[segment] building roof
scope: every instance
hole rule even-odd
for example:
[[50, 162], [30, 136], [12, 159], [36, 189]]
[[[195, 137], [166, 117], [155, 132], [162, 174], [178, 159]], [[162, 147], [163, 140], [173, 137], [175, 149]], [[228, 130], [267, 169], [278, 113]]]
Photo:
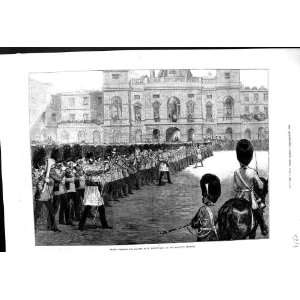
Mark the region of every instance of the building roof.
[[159, 78], [164, 77], [178, 77], [191, 78], [192, 76], [192, 74], [190, 70], [188, 69], [164, 69], [159, 71], [158, 76]]

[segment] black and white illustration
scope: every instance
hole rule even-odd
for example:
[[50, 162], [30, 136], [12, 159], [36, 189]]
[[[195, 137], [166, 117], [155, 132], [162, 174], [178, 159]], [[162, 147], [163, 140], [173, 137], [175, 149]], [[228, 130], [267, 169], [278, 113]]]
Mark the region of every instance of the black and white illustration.
[[268, 192], [269, 162], [268, 69], [214, 69], [210, 70], [190, 69], [134, 70], [113, 70], [36, 73], [29, 73], [29, 100], [33, 203], [36, 245], [118, 245], [175, 243], [269, 238], [269, 196]]
[[4, 210], [3, 195], [2, 187], [2, 175], [1, 150], [1, 144], [0, 146], [0, 252], [5, 252], [6, 250], [5, 231]]

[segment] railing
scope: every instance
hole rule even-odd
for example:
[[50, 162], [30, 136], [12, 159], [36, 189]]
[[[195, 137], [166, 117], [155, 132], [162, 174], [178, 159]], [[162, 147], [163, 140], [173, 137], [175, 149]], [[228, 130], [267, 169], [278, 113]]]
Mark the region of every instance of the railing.
[[104, 122], [101, 120], [94, 119], [90, 120], [62, 120], [56, 123], [61, 124], [79, 124], [83, 123], [88, 124], [94, 123], [92, 124], [100, 124]]

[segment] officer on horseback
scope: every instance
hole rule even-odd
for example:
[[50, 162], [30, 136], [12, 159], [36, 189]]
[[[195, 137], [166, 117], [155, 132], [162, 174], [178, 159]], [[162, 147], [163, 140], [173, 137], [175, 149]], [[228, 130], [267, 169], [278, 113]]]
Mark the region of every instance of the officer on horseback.
[[250, 141], [245, 139], [241, 139], [237, 144], [236, 148], [236, 152], [237, 158], [240, 164], [240, 168], [235, 171], [234, 173], [233, 188], [235, 193], [235, 197], [244, 199], [250, 202], [252, 209], [254, 217], [257, 221], [261, 229], [261, 233], [264, 235], [268, 235], [268, 228], [265, 222], [263, 214], [264, 201], [259, 196], [260, 192], [264, 189], [264, 183], [258, 175], [257, 171], [253, 169], [248, 166], [253, 158], [253, 154], [254, 150], [252, 145]]

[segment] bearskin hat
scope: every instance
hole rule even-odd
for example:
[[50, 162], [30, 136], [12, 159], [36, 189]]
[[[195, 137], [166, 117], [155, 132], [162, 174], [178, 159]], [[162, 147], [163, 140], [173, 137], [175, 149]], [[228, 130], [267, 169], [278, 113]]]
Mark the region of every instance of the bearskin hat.
[[[202, 191], [202, 195], [205, 196], [209, 195], [210, 197], [210, 201], [214, 202], [215, 203], [217, 201], [221, 194], [221, 185], [219, 177], [213, 174], [210, 174], [208, 173], [203, 175], [200, 181], [200, 186]], [[208, 189], [206, 189], [206, 184], [208, 185]]]
[[247, 166], [251, 161], [253, 156], [253, 152], [254, 150], [252, 145], [250, 141], [246, 139], [242, 139], [237, 143], [236, 148], [236, 153], [238, 161], [242, 164]]
[[94, 153], [92, 152], [87, 152], [85, 156], [86, 159], [94, 159]]
[[50, 158], [54, 159], [55, 161], [59, 161], [60, 159], [60, 153], [58, 148], [53, 148], [55, 149], [52, 149], [50, 156]]

